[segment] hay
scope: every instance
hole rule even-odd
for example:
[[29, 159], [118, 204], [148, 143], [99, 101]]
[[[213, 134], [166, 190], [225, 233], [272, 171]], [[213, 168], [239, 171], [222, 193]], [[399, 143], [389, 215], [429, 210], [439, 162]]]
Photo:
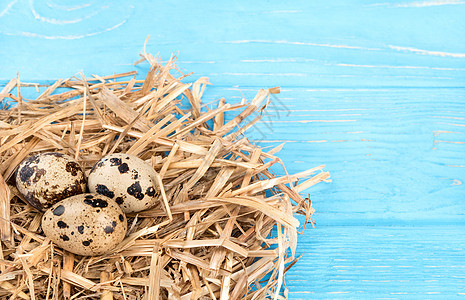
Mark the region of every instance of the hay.
[[[273, 164], [283, 164], [276, 154], [283, 146], [266, 151], [250, 143], [242, 133], [258, 121], [258, 117], [247, 123], [246, 118], [263, 111], [269, 102], [270, 93], [279, 93], [279, 88], [259, 91], [251, 103], [231, 105], [221, 98], [214, 107], [202, 105], [201, 98], [209, 79], [203, 77], [192, 83], [180, 82], [187, 76], [176, 70], [173, 58], [164, 65], [150, 54], [143, 53], [141, 61], [146, 60], [152, 65], [145, 80], [137, 80], [134, 72], [88, 79], [75, 77], [52, 84], [35, 100], [23, 99], [19, 88], [34, 85], [21, 82], [18, 77], [11, 80], [1, 92], [0, 97], [4, 104], [0, 112], [0, 232], [1, 239], [0, 264], [0, 299], [19, 299], [249, 299], [282, 298], [284, 272], [295, 263], [294, 252], [296, 247], [298, 222], [294, 213], [304, 214], [306, 225], [314, 211], [308, 198], [301, 198], [299, 192], [321, 181], [327, 181], [330, 175], [320, 166], [298, 174], [276, 177], [270, 169]], [[57, 247], [43, 235], [40, 226], [41, 214], [25, 203], [15, 187], [13, 175], [18, 164], [31, 154], [44, 151], [58, 151], [75, 157], [88, 173], [93, 164], [102, 157], [113, 152], [129, 153], [140, 157], [150, 163], [158, 173], [156, 180], [161, 191], [159, 204], [152, 209], [128, 216], [129, 231], [124, 241], [109, 254], [98, 257], [76, 256]], [[186, 111], [179, 103], [186, 97], [192, 107]], [[225, 112], [236, 115], [231, 121], [225, 123]], [[18, 94], [10, 93], [16, 86]], [[56, 89], [69, 88], [63, 93]]]

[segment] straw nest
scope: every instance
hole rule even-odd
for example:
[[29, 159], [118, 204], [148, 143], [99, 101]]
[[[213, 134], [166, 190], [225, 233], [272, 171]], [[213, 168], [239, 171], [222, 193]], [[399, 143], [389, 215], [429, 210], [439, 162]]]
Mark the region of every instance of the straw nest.
[[[314, 211], [308, 198], [304, 198], [298, 193], [330, 176], [321, 166], [290, 176], [276, 155], [282, 146], [266, 151], [254, 145], [243, 134], [257, 121], [270, 100], [270, 94], [279, 92], [279, 88], [259, 91], [250, 103], [230, 105], [223, 98], [208, 106], [201, 104], [201, 98], [209, 79], [203, 77], [192, 83], [185, 83], [185, 75], [176, 69], [173, 58], [163, 66], [158, 58], [144, 52], [140, 61], [147, 60], [151, 66], [145, 80], [137, 80], [134, 72], [87, 79], [82, 76], [58, 81], [50, 85], [34, 100], [23, 99], [20, 89], [31, 85], [14, 78], [0, 92], [3, 105], [0, 111], [0, 224], [1, 243], [0, 260], [0, 299], [9, 299], [277, 299], [287, 297], [283, 274], [294, 264], [299, 222], [293, 214], [303, 213], [306, 225]], [[41, 229], [41, 214], [25, 203], [15, 187], [13, 175], [18, 164], [31, 153], [57, 151], [74, 156], [88, 173], [93, 164], [103, 156], [115, 152], [137, 155], [151, 164], [157, 172], [156, 182], [161, 191], [158, 206], [134, 215], [128, 215], [128, 233], [124, 241], [109, 254], [98, 257], [77, 256], [62, 250], [45, 237]], [[269, 168], [281, 163], [285, 176], [277, 177]], [[188, 109], [180, 103], [185, 100], [191, 102]], [[258, 115], [249, 122], [245, 120], [254, 113]]]

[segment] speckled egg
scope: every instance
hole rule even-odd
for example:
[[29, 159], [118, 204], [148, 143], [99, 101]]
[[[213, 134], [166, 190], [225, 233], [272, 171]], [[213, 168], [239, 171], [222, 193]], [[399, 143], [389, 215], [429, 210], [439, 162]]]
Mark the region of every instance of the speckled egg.
[[24, 160], [19, 166], [16, 173], [16, 186], [27, 202], [37, 209], [42, 211], [46, 209], [59, 201], [74, 195], [86, 192], [86, 182], [84, 173], [78, 162], [71, 157], [62, 153], [52, 152], [47, 152], [34, 155]]
[[158, 193], [153, 178], [155, 172], [153, 168], [141, 159], [135, 156], [119, 153], [115, 153], [104, 157], [95, 164], [91, 170], [88, 179], [88, 187], [91, 192], [95, 192], [113, 199], [117, 202], [125, 213], [138, 212], [148, 209], [155, 205], [158, 200]]
[[99, 194], [93, 194], [89, 193], [76, 195], [63, 200], [48, 209], [44, 214], [42, 220], [42, 228], [46, 236], [61, 248], [73, 253], [80, 255], [89, 256], [101, 255], [110, 251], [124, 239], [127, 229], [127, 221], [125, 215], [115, 201]]

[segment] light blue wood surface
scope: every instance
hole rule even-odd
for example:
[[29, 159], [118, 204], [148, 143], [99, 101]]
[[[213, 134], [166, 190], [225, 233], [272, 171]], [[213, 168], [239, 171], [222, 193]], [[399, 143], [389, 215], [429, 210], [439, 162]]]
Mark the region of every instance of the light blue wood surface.
[[250, 135], [264, 146], [274, 146], [282, 142], [288, 142], [280, 155], [291, 173], [324, 163], [332, 174], [333, 184], [320, 184], [309, 190], [316, 211], [317, 228], [306, 231], [299, 241], [298, 252], [306, 254], [289, 273], [287, 282], [291, 299], [324, 299], [343, 298], [366, 299], [451, 299], [465, 295], [465, 113], [465, 2], [449, 0], [391, 1], [240, 1], [228, 2], [192, 1], [155, 2], [149, 1], [111, 1], [9, 0], [0, 2], [0, 84], [4, 84], [18, 72], [23, 81], [42, 82], [71, 76], [82, 70], [87, 75], [105, 75], [137, 69], [142, 76], [147, 70], [147, 65], [132, 66], [143, 46], [145, 38], [150, 35], [147, 51], [160, 54], [166, 60], [172, 52], [179, 53], [178, 64], [184, 72], [196, 72], [192, 77], [208, 76], [213, 84], [205, 94], [205, 102], [223, 97], [232, 102], [240, 101], [243, 93], [249, 100], [260, 87], [282, 86], [282, 91], [268, 111], [265, 122], [273, 121], [271, 127], [263, 123]]

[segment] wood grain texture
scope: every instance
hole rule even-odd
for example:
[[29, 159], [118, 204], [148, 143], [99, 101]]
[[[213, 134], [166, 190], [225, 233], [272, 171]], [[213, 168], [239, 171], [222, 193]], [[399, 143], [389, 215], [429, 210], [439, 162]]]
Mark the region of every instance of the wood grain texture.
[[435, 299], [462, 299], [465, 295], [464, 278], [465, 266], [463, 255], [465, 239], [456, 237], [463, 236], [464, 226], [446, 225], [441, 227], [429, 226], [396, 226], [392, 227], [376, 226], [322, 226], [312, 231], [312, 239], [300, 241], [300, 249], [304, 249], [306, 259], [299, 262], [288, 276], [287, 281], [291, 299]]
[[[317, 228], [308, 230], [299, 241], [298, 253], [307, 253], [289, 273], [288, 283], [291, 299], [406, 299], [449, 299], [465, 295], [463, 275], [465, 261], [463, 257], [465, 216], [465, 69], [465, 2], [452, 0], [390, 1], [356, 0], [272, 2], [268, 1], [240, 1], [215, 3], [204, 1], [189, 2], [113, 1], [9, 0], [0, 2], [0, 89], [19, 71], [23, 81], [46, 82], [78, 73], [106, 75], [136, 69], [143, 75], [148, 69], [146, 63], [132, 67], [147, 35], [152, 35], [146, 49], [168, 60], [171, 53], [179, 51], [178, 64], [184, 72], [195, 71], [194, 77], [208, 76], [213, 85], [205, 91], [205, 103], [224, 97], [232, 103], [241, 101], [243, 95], [250, 100], [261, 87], [282, 86], [282, 93], [274, 98], [263, 121], [248, 134], [265, 148], [287, 142], [281, 154], [289, 172], [300, 172], [308, 167], [325, 163], [334, 183], [317, 185], [308, 191], [316, 209]], [[25, 97], [37, 96], [34, 91], [24, 92]]]
[[0, 55], [9, 59], [2, 61], [0, 79], [7, 80], [18, 72], [27, 80], [63, 78], [82, 70], [87, 74], [107, 74], [131, 70], [146, 37], [152, 35], [147, 48], [153, 52], [159, 52], [166, 60], [172, 52], [179, 51], [181, 67], [209, 77], [218, 85], [245, 85], [260, 86], [264, 84], [290, 86], [461, 86], [465, 77], [465, 46], [463, 41], [465, 5], [460, 1], [434, 0], [416, 2], [380, 1], [307, 1], [279, 2], [257, 1], [252, 4], [247, 1], [221, 2], [214, 5], [207, 1], [190, 2], [186, 1], [155, 3], [148, 1], [75, 1], [71, 4], [66, 1], [7, 0], [0, 3]]

